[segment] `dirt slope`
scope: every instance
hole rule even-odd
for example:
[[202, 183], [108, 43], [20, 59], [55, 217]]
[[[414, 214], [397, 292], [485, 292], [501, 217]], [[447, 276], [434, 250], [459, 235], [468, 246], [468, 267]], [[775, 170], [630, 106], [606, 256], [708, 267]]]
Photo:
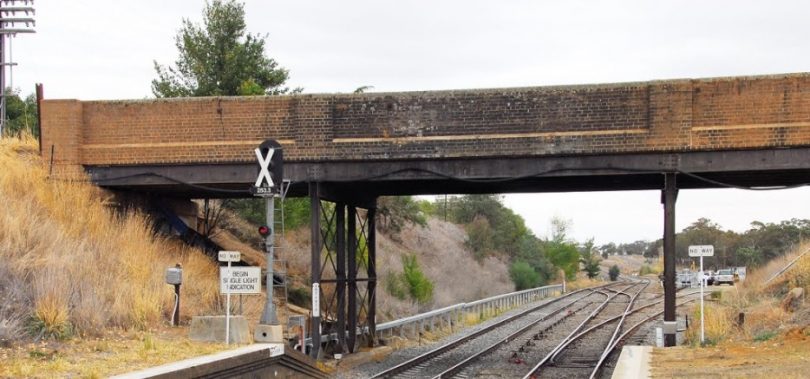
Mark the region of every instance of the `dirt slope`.
[[[431, 218], [426, 228], [415, 226], [408, 226], [394, 239], [379, 232], [377, 241], [378, 281], [378, 314], [381, 321], [398, 318], [415, 313], [507, 292], [513, 291], [514, 287], [509, 277], [507, 263], [494, 258], [489, 258], [479, 263], [472, 258], [473, 254], [463, 245], [467, 235], [460, 226]], [[402, 272], [402, 256], [406, 254], [415, 254], [422, 269], [426, 275], [434, 284], [434, 298], [432, 302], [419, 308], [407, 301], [402, 301], [392, 297], [385, 290], [386, 279], [393, 274]], [[286, 259], [290, 264], [290, 271], [295, 277], [294, 282], [306, 285], [309, 274], [310, 257], [309, 246], [309, 230], [304, 228], [288, 233], [286, 250], [282, 259]]]

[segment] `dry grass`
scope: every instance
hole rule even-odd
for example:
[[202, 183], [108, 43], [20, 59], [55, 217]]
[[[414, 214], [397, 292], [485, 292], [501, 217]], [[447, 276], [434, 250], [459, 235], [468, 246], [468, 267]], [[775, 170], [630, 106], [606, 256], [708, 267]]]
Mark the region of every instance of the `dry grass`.
[[597, 279], [591, 279], [587, 277], [580, 273], [576, 279], [577, 280], [566, 282], [566, 290], [568, 292], [584, 288], [592, 287], [600, 285], [605, 284], [605, 282], [601, 280]]
[[21, 328], [26, 328], [30, 335], [63, 338], [73, 335], [95, 335], [110, 327], [145, 330], [165, 322], [173, 304], [173, 290], [163, 282], [164, 269], [179, 262], [184, 267], [183, 316], [202, 313], [218, 303], [216, 265], [199, 252], [177, 243], [153, 236], [147, 217], [138, 213], [117, 214], [106, 206], [103, 192], [81, 180], [69, 181], [50, 180], [36, 150], [36, 141], [25, 137], [21, 139], [0, 139], [0, 199], [4, 200], [0, 212], [0, 300], [0, 319], [14, 324], [14, 337], [22, 337]]
[[[766, 286], [764, 282], [775, 275], [791, 261], [802, 253], [810, 249], [810, 243], [803, 243], [784, 256], [771, 261], [766, 265], [748, 273], [746, 280], [734, 287], [723, 287], [719, 301], [706, 303], [705, 327], [707, 339], [712, 343], [724, 341], [757, 341], [769, 339], [781, 333], [797, 327], [801, 329], [810, 325], [810, 318], [802, 316], [808, 313], [807, 309], [800, 310], [793, 314], [781, 308], [782, 297], [792, 288], [801, 287], [806, 291], [810, 290], [810, 253], [799, 260], [787, 271], [777, 277]], [[693, 322], [686, 336], [694, 345], [699, 339], [699, 322]], [[745, 313], [745, 320], [742, 328], [736, 325], [740, 313]], [[694, 320], [699, 320], [699, 311], [694, 304], [692, 314]]]
[[209, 354], [225, 349], [226, 345], [215, 343], [191, 342], [179, 336], [179, 330], [155, 333], [147, 332], [134, 332], [121, 335], [106, 335], [102, 338], [86, 339], [82, 340], [76, 339], [64, 342], [52, 341], [22, 344], [12, 349], [0, 349], [0, 377], [14, 377], [37, 378], [63, 377], [99, 378], [145, 368], [195, 356]]

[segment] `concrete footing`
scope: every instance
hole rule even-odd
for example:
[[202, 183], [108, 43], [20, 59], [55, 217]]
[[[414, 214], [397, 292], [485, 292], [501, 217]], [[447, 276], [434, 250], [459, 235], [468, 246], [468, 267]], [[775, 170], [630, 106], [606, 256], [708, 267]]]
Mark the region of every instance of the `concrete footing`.
[[283, 343], [283, 330], [281, 325], [272, 325], [260, 324], [256, 326], [254, 336], [254, 340], [258, 342], [269, 343]]
[[[202, 341], [224, 342], [226, 337], [225, 328], [225, 316], [194, 316], [191, 321], [189, 333], [189, 338], [193, 340]], [[231, 316], [229, 323], [230, 334], [229, 337], [229, 342], [239, 344], [251, 343], [252, 341], [247, 320], [242, 316]]]

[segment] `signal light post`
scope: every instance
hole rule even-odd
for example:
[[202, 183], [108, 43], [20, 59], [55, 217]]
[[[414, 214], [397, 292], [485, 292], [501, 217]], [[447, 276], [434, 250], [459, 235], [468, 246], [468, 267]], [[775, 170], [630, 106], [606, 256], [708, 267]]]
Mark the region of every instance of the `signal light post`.
[[254, 339], [259, 342], [282, 342], [283, 338], [281, 325], [279, 323], [273, 299], [273, 294], [274, 230], [274, 199], [280, 193], [281, 185], [283, 181], [282, 154], [281, 146], [275, 140], [266, 140], [254, 151], [259, 165], [259, 172], [255, 184], [251, 189], [251, 193], [255, 196], [265, 198], [266, 207], [266, 225], [258, 227], [258, 232], [265, 239], [266, 261], [266, 303], [260, 321], [255, 330]]

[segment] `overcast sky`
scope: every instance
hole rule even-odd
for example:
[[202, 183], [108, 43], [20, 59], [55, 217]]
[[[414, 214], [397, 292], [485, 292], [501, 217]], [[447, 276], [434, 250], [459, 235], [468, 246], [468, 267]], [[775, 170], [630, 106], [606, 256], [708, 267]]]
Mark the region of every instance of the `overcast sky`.
[[[268, 54], [291, 72], [290, 85], [303, 87], [306, 92], [350, 92], [363, 85], [375, 86], [373, 91], [393, 91], [553, 85], [782, 73], [810, 71], [810, 3], [794, 1], [430, 1], [246, 1], [248, 31], [268, 35]], [[174, 37], [183, 17], [200, 21], [203, 0], [141, 1], [74, 0], [70, 1], [36, 1], [37, 35], [22, 35], [13, 41], [13, 59], [20, 64], [14, 69], [13, 84], [27, 94], [36, 82], [44, 83], [46, 98], [115, 99], [151, 97], [150, 82], [154, 77], [153, 62], [172, 63], [176, 56]], [[663, 214], [657, 191], [522, 195], [507, 195], [505, 203], [523, 216], [538, 235], [547, 235], [549, 219], [555, 215], [573, 220], [573, 236], [580, 240], [594, 236], [599, 243], [661, 238]], [[790, 218], [810, 218], [808, 188], [782, 191], [698, 190], [681, 191], [677, 209], [678, 230], [704, 216], [729, 229], [743, 231], [752, 220], [773, 222]]]

